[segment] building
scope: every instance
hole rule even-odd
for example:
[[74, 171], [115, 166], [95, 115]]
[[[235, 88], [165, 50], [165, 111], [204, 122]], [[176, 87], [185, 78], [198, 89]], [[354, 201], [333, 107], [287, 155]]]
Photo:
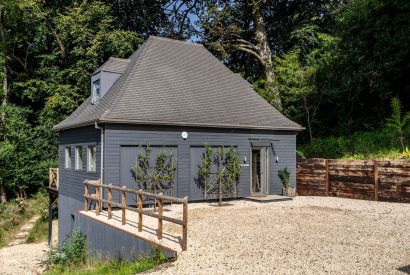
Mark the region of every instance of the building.
[[295, 186], [296, 162], [296, 136], [302, 127], [286, 118], [255, 92], [249, 83], [239, 75], [232, 72], [200, 44], [195, 44], [151, 36], [129, 59], [111, 58], [98, 69], [91, 77], [91, 96], [68, 117], [53, 128], [59, 132], [60, 143], [59, 148], [60, 182], [59, 193], [59, 239], [61, 240], [74, 228], [76, 211], [83, 208], [83, 196], [84, 188], [82, 182], [86, 179], [101, 179], [103, 183], [136, 188], [135, 182], [130, 171], [135, 162], [137, 151], [137, 146], [149, 143], [153, 149], [152, 155], [160, 148], [165, 147], [177, 157], [177, 174], [173, 195], [179, 197], [188, 196], [190, 201], [203, 200], [203, 191], [196, 184], [197, 169], [205, 144], [213, 146], [235, 146], [241, 155], [242, 169], [237, 190], [237, 197], [266, 194], [281, 194], [282, 186], [276, 170], [287, 167], [291, 174], [291, 183]]

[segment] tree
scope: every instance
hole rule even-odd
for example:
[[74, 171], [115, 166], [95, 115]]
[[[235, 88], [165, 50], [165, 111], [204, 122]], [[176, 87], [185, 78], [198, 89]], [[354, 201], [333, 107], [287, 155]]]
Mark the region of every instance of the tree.
[[[237, 193], [236, 187], [238, 183], [241, 172], [241, 160], [239, 154], [235, 147], [229, 147], [228, 149], [221, 147], [216, 148], [214, 152], [210, 146], [206, 145], [203, 153], [201, 157], [201, 162], [198, 168], [198, 177], [199, 187], [204, 190], [204, 198], [207, 199], [207, 194], [210, 193], [218, 198], [218, 204], [222, 205], [223, 198]], [[215, 169], [215, 174], [211, 173], [211, 169]]]
[[402, 116], [401, 105], [401, 103], [399, 99], [395, 97], [393, 97], [391, 101], [391, 106], [392, 112], [391, 117], [387, 119], [386, 128], [387, 131], [395, 136], [397, 136], [401, 147], [404, 152], [405, 149], [405, 144], [403, 132], [404, 128], [410, 123], [410, 112], [408, 112]]
[[134, 178], [137, 184], [138, 188], [146, 190], [155, 193], [159, 191], [163, 193], [168, 190], [172, 193], [173, 186], [176, 175], [176, 159], [172, 152], [168, 152], [164, 147], [157, 152], [153, 167], [150, 167], [151, 152], [152, 150], [149, 144], [142, 146], [137, 147], [137, 160], [135, 166], [132, 170]]
[[[2, 106], [5, 107], [7, 103], [8, 86], [7, 77], [7, 60], [6, 45], [4, 19], [4, 11], [5, 7], [1, 5], [0, 8], [0, 34], [1, 46], [2, 76], [2, 95], [3, 93], [2, 100]], [[0, 181], [0, 201], [1, 203], [5, 203], [7, 201], [7, 197], [5, 191], [3, 183], [3, 181]], [[6, 123], [5, 122], [5, 114], [2, 112], [0, 115], [2, 124]]]
[[[201, 26], [204, 30], [204, 41], [209, 47], [222, 53], [226, 57], [230, 51], [234, 50], [239, 51], [254, 58], [260, 67], [263, 73], [263, 77], [268, 84], [272, 83], [274, 74], [272, 63], [272, 54], [266, 30], [265, 21], [263, 15], [263, 9], [267, 0], [257, 1], [259, 0], [248, 0], [239, 2], [234, 4], [229, 1], [209, 1], [206, 10], [201, 16]], [[270, 87], [274, 106], [281, 110], [281, 102], [276, 90]]]
[[318, 71], [317, 81], [318, 88], [324, 92], [325, 96], [318, 116], [322, 118], [321, 124], [324, 125], [323, 134], [350, 134], [356, 131], [373, 130], [383, 127], [385, 119], [389, 114], [390, 108], [389, 104], [391, 97], [397, 96], [403, 104], [403, 110], [410, 110], [410, 80], [408, 76], [410, 72], [410, 42], [408, 38], [410, 34], [410, 3], [405, 0], [392, 1], [374, 0], [359, 0], [357, 1], [348, 1], [336, 9], [334, 23], [332, 27], [332, 35], [336, 38], [334, 46], [328, 52], [330, 57], [326, 65]]

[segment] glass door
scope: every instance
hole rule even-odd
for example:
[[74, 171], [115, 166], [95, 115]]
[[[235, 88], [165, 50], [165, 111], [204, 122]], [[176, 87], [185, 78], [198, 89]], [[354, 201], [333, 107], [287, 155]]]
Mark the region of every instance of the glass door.
[[268, 173], [269, 169], [268, 168], [268, 150], [267, 146], [262, 148], [252, 148], [252, 163], [251, 186], [251, 190], [253, 195], [264, 195], [268, 193]]

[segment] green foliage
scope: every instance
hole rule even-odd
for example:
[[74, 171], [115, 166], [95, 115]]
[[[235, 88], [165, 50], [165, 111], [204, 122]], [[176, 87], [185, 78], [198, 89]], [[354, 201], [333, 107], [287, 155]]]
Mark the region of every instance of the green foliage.
[[[316, 157], [332, 159], [394, 159], [402, 157], [401, 146], [397, 144], [397, 139], [389, 133], [385, 131], [376, 131], [372, 132], [366, 132], [356, 133], [349, 136], [331, 137], [313, 140], [313, 142], [309, 144], [299, 146], [299, 150], [307, 157]], [[404, 133], [408, 141], [410, 137], [410, 131]]]
[[[214, 150], [206, 144], [205, 150], [201, 157], [201, 161], [198, 167], [198, 184], [200, 188], [204, 189], [205, 193], [211, 192], [210, 193], [217, 196], [219, 200], [220, 206], [224, 197], [235, 195], [236, 189], [241, 172], [241, 160], [240, 155], [236, 148], [232, 146], [227, 149], [223, 147], [219, 147]], [[216, 169], [216, 173], [211, 173], [212, 168]]]
[[281, 181], [284, 188], [289, 188], [290, 186], [290, 171], [288, 171], [287, 166], [286, 168], [278, 170], [278, 175]]
[[136, 182], [139, 188], [150, 191], [155, 193], [158, 191], [164, 192], [169, 191], [172, 193], [172, 190], [174, 183], [176, 175], [176, 159], [172, 152], [168, 152], [165, 148], [160, 149], [157, 153], [154, 165], [152, 168], [150, 167], [151, 149], [148, 143], [147, 145], [143, 146], [139, 146], [137, 149], [137, 158], [136, 165], [132, 169]]
[[148, 258], [142, 258], [136, 261], [127, 262], [120, 259], [104, 260], [106, 261], [98, 260], [91, 260], [87, 263], [83, 265], [73, 266], [67, 267], [63, 270], [61, 267], [57, 266], [45, 272], [45, 274], [50, 275], [60, 275], [64, 274], [69, 275], [109, 275], [113, 274], [122, 275], [132, 275], [138, 273], [142, 273], [157, 266], [158, 264], [156, 261]]
[[88, 274], [93, 275], [108, 274], [106, 275], [116, 274], [130, 275], [143, 272], [153, 268], [160, 264], [165, 262], [168, 260], [159, 247], [153, 247], [153, 258], [142, 257], [135, 261], [124, 261], [123, 259], [119, 258], [107, 260], [99, 260], [101, 259], [87, 257], [86, 244], [85, 236], [78, 231], [75, 231], [71, 234], [69, 242], [65, 242], [61, 248], [57, 248], [49, 252], [49, 257], [43, 264], [47, 269], [46, 274]]
[[69, 237], [61, 246], [53, 249], [48, 253], [48, 258], [42, 263], [46, 268], [50, 268], [56, 265], [59, 270], [64, 271], [68, 267], [73, 266], [77, 266], [86, 263], [87, 257], [86, 237], [80, 231], [76, 230], [71, 233]]
[[[15, 196], [24, 196], [26, 191], [34, 192], [42, 185], [47, 183], [47, 171], [48, 167], [57, 165], [57, 135], [51, 130], [54, 125], [62, 120], [89, 96], [89, 78], [92, 72], [111, 56], [128, 57], [142, 41], [137, 33], [116, 27], [116, 20], [111, 14], [110, 7], [99, 1], [77, 1], [57, 3], [48, 3], [39, 0], [13, 1], [5, 0], [6, 8], [6, 56], [0, 53], [0, 65], [7, 61], [8, 98], [6, 106], [1, 107], [0, 113], [5, 113], [0, 126], [0, 183], [6, 187], [6, 192]], [[0, 90], [0, 100], [4, 99], [4, 91]], [[0, 78], [5, 77], [2, 67]]]
[[239, 180], [239, 177], [241, 173], [241, 158], [239, 153], [236, 149], [235, 147], [231, 146], [226, 150], [225, 157], [225, 177], [226, 185], [230, 186], [230, 189], [235, 189], [235, 187]]
[[47, 240], [48, 236], [48, 219], [47, 215], [46, 218], [42, 217], [38, 220], [35, 223], [33, 227], [29, 233], [26, 240], [27, 243], [33, 243]]
[[402, 157], [405, 159], [410, 159], [410, 149], [407, 147], [405, 147], [404, 151], [403, 149]]
[[198, 168], [198, 181], [204, 185], [205, 186], [207, 186], [207, 182], [211, 174], [211, 168], [213, 163], [213, 159], [212, 154], [213, 154], [212, 149], [209, 145], [205, 145], [205, 150], [202, 154], [201, 158], [201, 162]]
[[0, 204], [0, 247], [7, 245], [8, 241], [12, 239], [17, 232], [21, 225], [33, 216], [38, 215], [40, 216], [40, 220], [47, 220], [48, 216], [47, 208], [48, 204], [48, 198], [47, 193], [43, 190], [42, 190], [31, 197], [27, 199], [14, 199], [4, 204]]
[[401, 105], [401, 103], [399, 99], [394, 97], [391, 101], [391, 105], [392, 111], [391, 117], [387, 119], [386, 127], [386, 131], [393, 135], [397, 137], [403, 150], [404, 150], [404, 145], [405, 141], [404, 139], [403, 132], [405, 128], [410, 122], [410, 112], [406, 113], [402, 118]]
[[151, 153], [151, 149], [149, 144], [144, 145], [146, 146], [139, 146], [137, 149], [137, 159], [136, 164], [133, 170], [135, 177], [136, 182], [139, 188], [146, 190], [147, 190], [149, 186], [148, 182], [150, 177], [149, 164], [150, 157]]
[[173, 155], [172, 152], [168, 152], [164, 147], [157, 152], [154, 169], [151, 174], [151, 181], [156, 190], [163, 190], [172, 189], [173, 187], [176, 175], [176, 159]]

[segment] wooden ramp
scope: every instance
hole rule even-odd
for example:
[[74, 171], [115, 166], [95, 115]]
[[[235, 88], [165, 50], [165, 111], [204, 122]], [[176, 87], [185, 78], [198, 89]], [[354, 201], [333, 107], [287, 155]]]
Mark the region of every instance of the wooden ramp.
[[[112, 210], [112, 219], [108, 219], [108, 212], [104, 211], [100, 211], [100, 215], [96, 215], [95, 210], [91, 210], [87, 211], [79, 211], [80, 214], [106, 225], [119, 230], [140, 239], [161, 247], [162, 248], [177, 253], [182, 252], [182, 238], [179, 236], [180, 228], [170, 223], [164, 223], [164, 229], [163, 238], [159, 240], [157, 237], [157, 233], [158, 219], [144, 215], [143, 229], [140, 233], [138, 230], [137, 216], [138, 214], [132, 211], [126, 210], [126, 216], [131, 217], [135, 216], [135, 219], [127, 219], [125, 225], [122, 225], [122, 210]], [[182, 213], [177, 213], [177, 211], [169, 210], [168, 216], [182, 216]]]

